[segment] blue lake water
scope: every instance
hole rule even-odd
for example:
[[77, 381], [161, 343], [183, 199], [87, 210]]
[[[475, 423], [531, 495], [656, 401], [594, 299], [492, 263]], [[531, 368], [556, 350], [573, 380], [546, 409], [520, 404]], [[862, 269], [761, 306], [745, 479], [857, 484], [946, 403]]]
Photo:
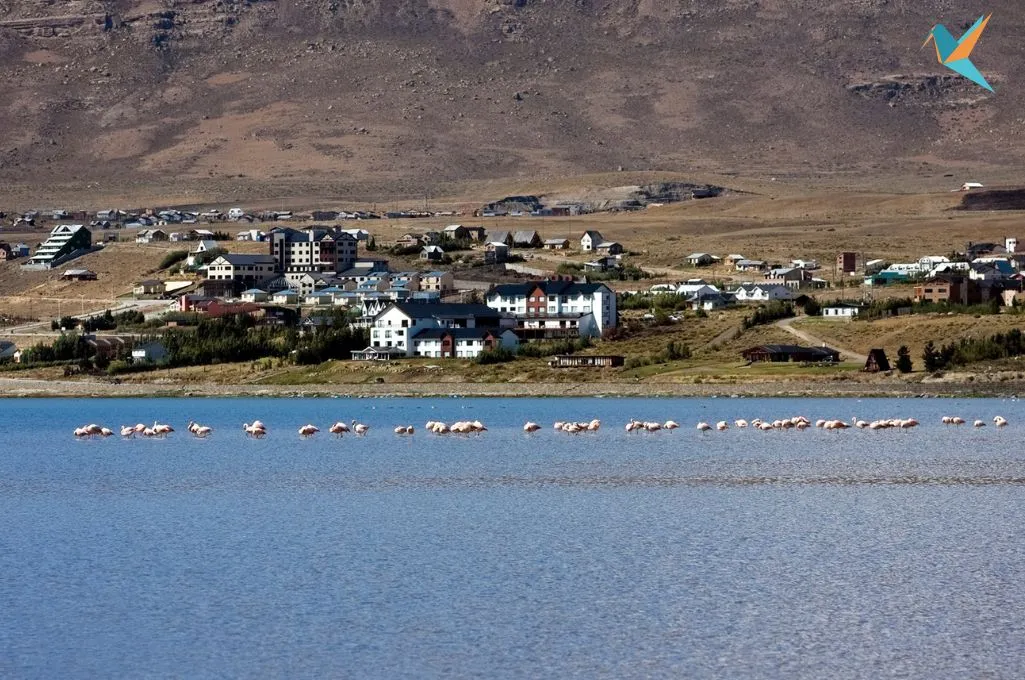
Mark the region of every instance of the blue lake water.
[[[1025, 417], [1020, 402], [1004, 400], [470, 399], [90, 400], [8, 400], [0, 403], [0, 674], [10, 678], [174, 677], [417, 678], [443, 677], [1014, 678], [1025, 668]], [[916, 417], [923, 423], [914, 431], [696, 432], [695, 422], [801, 415], [813, 418]], [[110, 426], [158, 420], [178, 428], [167, 440], [75, 440], [71, 429], [94, 421]], [[356, 419], [372, 426], [368, 437], [298, 439], [298, 426]], [[480, 438], [425, 435], [424, 421], [475, 419], [490, 427]], [[681, 422], [676, 432], [626, 434], [621, 425], [631, 418]], [[596, 419], [604, 421], [601, 432], [575, 436], [551, 431], [551, 421]], [[941, 426], [942, 414], [989, 421], [998, 413], [1011, 420], [1007, 429]], [[271, 429], [264, 440], [246, 439], [240, 425], [258, 418]], [[189, 418], [216, 428], [210, 439], [196, 440], [183, 431]], [[399, 423], [418, 427], [411, 439], [391, 433]], [[545, 427], [530, 437], [520, 430], [526, 419]]]

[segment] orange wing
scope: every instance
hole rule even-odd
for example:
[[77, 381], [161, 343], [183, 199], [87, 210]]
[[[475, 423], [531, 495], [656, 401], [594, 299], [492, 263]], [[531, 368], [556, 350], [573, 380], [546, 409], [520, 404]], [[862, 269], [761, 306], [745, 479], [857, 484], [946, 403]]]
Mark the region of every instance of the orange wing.
[[950, 62], [968, 58], [973, 50], [988, 22], [992, 15], [992, 13], [983, 19], [973, 30], [963, 36], [959, 44], [944, 62]]

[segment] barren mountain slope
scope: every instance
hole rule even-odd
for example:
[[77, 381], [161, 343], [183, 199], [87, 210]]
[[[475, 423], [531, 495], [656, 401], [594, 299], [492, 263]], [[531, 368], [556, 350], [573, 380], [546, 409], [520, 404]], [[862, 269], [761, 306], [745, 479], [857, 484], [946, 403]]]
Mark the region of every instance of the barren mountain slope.
[[994, 96], [944, 71], [921, 42], [937, 20], [958, 34], [975, 18], [946, 0], [372, 0], [0, 0], [0, 180], [16, 186], [119, 187], [241, 196], [319, 186], [361, 198], [434, 193], [464, 181], [501, 177], [543, 178], [627, 168], [768, 175], [868, 184], [924, 173], [938, 178], [947, 170], [1001, 182], [1011, 178], [1025, 156], [1018, 44], [1024, 10], [1012, 0], [990, 2], [993, 19], [971, 58], [998, 90]]

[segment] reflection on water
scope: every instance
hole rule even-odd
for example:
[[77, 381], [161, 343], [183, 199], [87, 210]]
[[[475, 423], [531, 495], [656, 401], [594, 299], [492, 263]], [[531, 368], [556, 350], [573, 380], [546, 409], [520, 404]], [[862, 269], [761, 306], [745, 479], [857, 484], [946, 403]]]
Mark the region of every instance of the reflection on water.
[[[9, 677], [787, 677], [1018, 677], [1023, 660], [1025, 548], [1025, 467], [1017, 403], [1003, 401], [877, 400], [205, 400], [21, 401], [5, 404], [0, 460], [0, 673]], [[923, 425], [913, 432], [696, 432], [697, 421], [794, 415], [847, 418], [914, 417]], [[180, 429], [168, 440], [73, 440], [70, 429], [84, 422], [150, 422], [158, 418]], [[483, 437], [394, 436], [396, 423], [480, 418], [490, 429]], [[373, 426], [368, 437], [298, 439], [297, 426], [355, 419]], [[970, 419], [1005, 415], [1012, 423], [1005, 430], [943, 427], [938, 418], [954, 412]], [[679, 421], [681, 430], [637, 435], [621, 430], [627, 418]], [[603, 420], [602, 431], [574, 436], [550, 431], [551, 419]], [[191, 418], [215, 427], [211, 438], [198, 441], [180, 432]], [[265, 440], [245, 439], [240, 425], [259, 417], [271, 428]], [[548, 425], [530, 437], [519, 429], [527, 419]]]

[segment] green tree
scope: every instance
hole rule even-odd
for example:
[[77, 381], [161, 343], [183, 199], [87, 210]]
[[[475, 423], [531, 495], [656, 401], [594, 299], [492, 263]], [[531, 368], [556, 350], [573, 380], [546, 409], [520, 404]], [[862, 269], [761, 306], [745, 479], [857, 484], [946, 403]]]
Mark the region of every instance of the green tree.
[[913, 365], [909, 348], [906, 345], [902, 345], [898, 350], [897, 356], [896, 367], [901, 373], [910, 373], [913, 369]]
[[803, 309], [804, 313], [808, 316], [818, 316], [821, 312], [821, 306], [815, 298], [810, 297], [804, 302]]
[[940, 353], [935, 347], [934, 343], [930, 340], [925, 345], [922, 356], [924, 366], [926, 371], [933, 372], [941, 369], [941, 358]]

